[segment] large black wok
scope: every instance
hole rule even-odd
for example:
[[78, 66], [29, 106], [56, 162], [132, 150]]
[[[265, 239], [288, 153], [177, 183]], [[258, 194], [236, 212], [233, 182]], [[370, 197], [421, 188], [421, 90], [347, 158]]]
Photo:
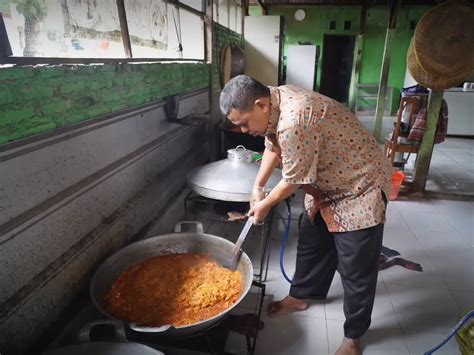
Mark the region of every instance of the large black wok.
[[[118, 319], [107, 312], [104, 297], [120, 273], [134, 265], [152, 257], [172, 253], [189, 253], [204, 254], [209, 253], [211, 257], [223, 266], [229, 261], [234, 243], [220, 237], [203, 233], [202, 223], [196, 222], [179, 222], [175, 228], [175, 233], [153, 237], [131, 244], [117, 252], [106, 260], [96, 271], [92, 279], [90, 287], [91, 298], [99, 310], [104, 314], [113, 319]], [[145, 327], [134, 324], [127, 324], [132, 330], [140, 332], [166, 333], [168, 335], [183, 335], [195, 333], [205, 329], [216, 323], [242, 301], [249, 291], [253, 278], [253, 266], [247, 255], [243, 253], [237, 268], [242, 274], [244, 284], [243, 293], [233, 306], [211, 318], [189, 325], [177, 327], [169, 325], [158, 327]], [[181, 232], [182, 223], [196, 223], [197, 233]]]

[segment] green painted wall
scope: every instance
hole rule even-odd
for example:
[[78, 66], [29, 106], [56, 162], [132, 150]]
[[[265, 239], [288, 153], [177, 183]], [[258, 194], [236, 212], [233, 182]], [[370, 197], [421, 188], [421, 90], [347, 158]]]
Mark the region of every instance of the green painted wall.
[[[341, 34], [358, 35], [361, 6], [275, 6], [269, 8], [268, 15], [284, 15], [286, 23], [284, 45], [284, 55], [286, 55], [288, 45], [296, 44], [300, 41], [312, 41], [317, 45], [321, 46], [320, 60], [318, 64], [317, 81], [315, 91], [319, 89], [321, 74], [321, 61], [324, 49], [323, 42], [324, 34]], [[360, 83], [373, 84], [378, 84], [379, 80], [388, 16], [387, 6], [375, 6], [369, 8], [366, 26], [366, 33], [361, 64]], [[430, 6], [403, 6], [400, 10], [397, 23], [397, 31], [395, 39], [389, 76], [389, 85], [396, 88], [393, 100], [392, 111], [398, 106], [399, 93], [403, 86], [406, 64], [406, 54], [413, 30], [408, 29], [411, 21], [417, 22]], [[294, 12], [300, 8], [306, 10], [306, 19], [300, 22], [294, 19]], [[250, 6], [250, 15], [257, 16], [261, 15], [261, 10], [259, 6]], [[351, 30], [343, 30], [343, 21], [351, 21], [352, 25]], [[337, 25], [335, 30], [329, 30], [329, 24], [330, 20], [335, 20]], [[355, 83], [352, 81], [350, 90], [353, 91]]]
[[81, 66], [66, 65], [54, 66], [6, 68], [0, 69], [0, 144], [37, 134], [96, 117], [153, 101], [173, 94], [189, 92], [208, 86], [210, 79], [210, 66], [206, 64], [155, 63], [150, 64], [85, 65]]
[[[397, 20], [396, 32], [392, 49], [392, 56], [388, 81], [388, 85], [395, 88], [392, 107], [392, 111], [397, 110], [400, 97], [400, 92], [403, 87], [406, 69], [406, 55], [414, 30], [410, 30], [410, 22], [414, 20], [416, 24], [422, 16], [430, 7], [428, 6], [404, 6], [400, 8]], [[380, 79], [380, 74], [383, 51], [388, 18], [388, 13], [385, 7], [381, 6], [369, 8], [366, 29], [366, 38], [364, 45], [362, 56], [362, 63], [360, 77], [360, 83], [378, 83]]]
[[[360, 8], [356, 6], [322, 6], [292, 7], [288, 6], [286, 7], [270, 7], [268, 15], [280, 15], [285, 16], [284, 56], [286, 56], [288, 45], [298, 44], [299, 41], [311, 41], [315, 44], [321, 46], [321, 52], [318, 65], [317, 76], [317, 81], [314, 90], [318, 90], [320, 86], [322, 56], [324, 51], [323, 44], [324, 34], [339, 34], [354, 35], [358, 33], [358, 27], [360, 12]], [[294, 17], [294, 12], [299, 8], [303, 8], [306, 13], [305, 21], [296, 21]], [[343, 30], [343, 21], [351, 21], [352, 25], [351, 30]], [[337, 25], [335, 30], [329, 30], [329, 21], [336, 20]]]

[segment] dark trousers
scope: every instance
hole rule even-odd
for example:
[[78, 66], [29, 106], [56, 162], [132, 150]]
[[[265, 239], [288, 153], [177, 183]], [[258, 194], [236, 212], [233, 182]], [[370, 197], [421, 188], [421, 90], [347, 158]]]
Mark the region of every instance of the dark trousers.
[[339, 233], [329, 233], [327, 226], [320, 213], [316, 215], [315, 220], [311, 222], [305, 212], [302, 222], [298, 240], [296, 266], [295, 273], [290, 290], [290, 296], [301, 299], [325, 299], [336, 270], [340, 273], [344, 292], [344, 312], [346, 319], [344, 326], [344, 333], [347, 338], [358, 338], [366, 332], [370, 325], [376, 289], [379, 261], [383, 236], [383, 224], [361, 230]]

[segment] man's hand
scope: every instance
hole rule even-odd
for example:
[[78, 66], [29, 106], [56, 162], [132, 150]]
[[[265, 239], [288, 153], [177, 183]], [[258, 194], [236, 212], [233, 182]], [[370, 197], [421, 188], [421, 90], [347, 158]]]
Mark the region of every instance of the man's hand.
[[269, 213], [272, 206], [268, 201], [267, 199], [263, 199], [262, 201], [257, 202], [253, 205], [248, 213], [249, 216], [253, 216], [254, 218], [254, 224], [262, 224], [264, 220]]
[[258, 202], [253, 205], [248, 213], [249, 216], [254, 216], [254, 224], [258, 224], [262, 223], [264, 219], [269, 213], [271, 208], [290, 196], [294, 192], [298, 189], [300, 185], [291, 184], [281, 180], [273, 190], [262, 200]]

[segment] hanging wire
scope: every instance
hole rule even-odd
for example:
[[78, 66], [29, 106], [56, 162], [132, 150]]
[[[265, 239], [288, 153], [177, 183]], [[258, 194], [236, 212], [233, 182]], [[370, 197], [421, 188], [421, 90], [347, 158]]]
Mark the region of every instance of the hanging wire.
[[181, 59], [183, 56], [182, 35], [181, 30], [181, 24], [179, 14], [179, 8], [175, 7], [174, 10], [177, 10], [178, 14], [179, 29], [178, 31], [178, 27], [175, 16], [175, 11], [172, 11], [176, 34], [179, 46], [178, 45], [178, 49], [180, 54]]

